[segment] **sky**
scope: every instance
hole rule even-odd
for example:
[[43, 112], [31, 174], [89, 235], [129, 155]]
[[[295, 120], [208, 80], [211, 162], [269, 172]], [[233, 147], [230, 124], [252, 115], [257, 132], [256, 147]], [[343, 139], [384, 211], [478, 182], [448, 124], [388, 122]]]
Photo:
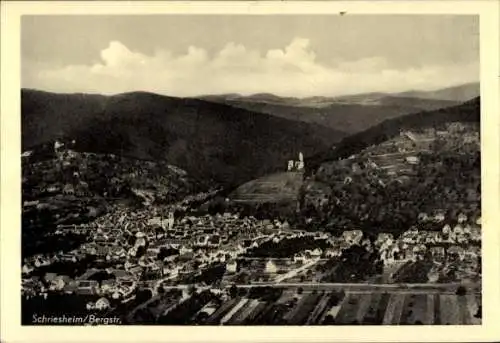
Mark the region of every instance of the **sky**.
[[432, 90], [466, 83], [479, 81], [479, 20], [478, 16], [408, 15], [180, 15], [95, 16], [66, 16], [23, 16], [21, 29], [22, 87], [65, 93], [77, 92], [111, 94], [133, 91], [147, 91], [174, 96], [190, 96], [227, 93], [251, 94], [256, 93], [272, 93], [283, 96], [331, 96], [369, 92], [398, 92], [410, 90]]

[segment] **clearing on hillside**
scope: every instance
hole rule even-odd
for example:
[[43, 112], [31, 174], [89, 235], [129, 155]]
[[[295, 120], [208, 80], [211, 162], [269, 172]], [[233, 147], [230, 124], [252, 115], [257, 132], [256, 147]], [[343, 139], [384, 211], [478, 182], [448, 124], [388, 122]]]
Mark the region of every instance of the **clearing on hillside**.
[[230, 196], [231, 200], [238, 203], [256, 203], [297, 201], [300, 188], [303, 182], [303, 174], [300, 172], [284, 172], [273, 174], [247, 182], [236, 189]]

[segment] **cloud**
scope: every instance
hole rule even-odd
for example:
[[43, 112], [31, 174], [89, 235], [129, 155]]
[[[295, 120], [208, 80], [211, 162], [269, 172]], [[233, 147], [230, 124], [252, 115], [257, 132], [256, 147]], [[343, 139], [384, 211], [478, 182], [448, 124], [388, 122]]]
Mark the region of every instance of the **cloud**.
[[479, 63], [438, 65], [431, 65], [408, 69], [396, 69], [391, 67], [389, 60], [378, 55], [353, 61], [332, 61], [328, 64], [319, 62], [311, 48], [309, 39], [297, 37], [282, 49], [275, 49], [264, 52], [249, 49], [241, 44], [230, 42], [211, 57], [203, 48], [190, 46], [184, 54], [176, 56], [165, 50], [159, 50], [151, 56], [130, 49], [119, 41], [112, 41], [100, 54], [100, 62], [90, 65], [49, 66], [41, 64], [23, 66], [23, 87], [34, 88], [60, 92], [85, 92], [109, 94], [140, 90], [175, 96], [191, 96], [203, 94], [230, 93], [248, 94], [262, 92], [267, 92], [289, 96], [335, 95], [366, 92], [395, 92], [413, 89], [434, 89], [462, 83], [477, 81], [479, 77]]

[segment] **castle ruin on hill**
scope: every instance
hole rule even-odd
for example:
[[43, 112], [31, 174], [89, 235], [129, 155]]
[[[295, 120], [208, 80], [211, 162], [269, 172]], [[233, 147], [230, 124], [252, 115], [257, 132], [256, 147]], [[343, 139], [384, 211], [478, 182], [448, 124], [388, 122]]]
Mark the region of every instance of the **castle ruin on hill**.
[[303, 171], [305, 166], [302, 152], [299, 152], [298, 160], [289, 160], [288, 163], [287, 171]]

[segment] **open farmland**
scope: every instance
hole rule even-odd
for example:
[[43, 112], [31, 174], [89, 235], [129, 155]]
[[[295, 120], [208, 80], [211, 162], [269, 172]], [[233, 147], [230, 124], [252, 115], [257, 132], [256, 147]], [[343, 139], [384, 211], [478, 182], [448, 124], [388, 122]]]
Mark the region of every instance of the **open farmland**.
[[202, 325], [476, 325], [481, 324], [481, 316], [478, 310], [482, 296], [470, 287], [464, 295], [458, 295], [454, 292], [430, 288], [426, 291], [415, 289], [391, 289], [387, 291], [382, 288], [371, 290], [366, 289], [342, 290], [335, 288], [318, 290], [309, 288], [293, 287], [278, 288], [274, 287], [259, 287], [248, 289], [241, 287], [235, 297], [218, 302], [213, 313], [204, 320], [198, 323]]

